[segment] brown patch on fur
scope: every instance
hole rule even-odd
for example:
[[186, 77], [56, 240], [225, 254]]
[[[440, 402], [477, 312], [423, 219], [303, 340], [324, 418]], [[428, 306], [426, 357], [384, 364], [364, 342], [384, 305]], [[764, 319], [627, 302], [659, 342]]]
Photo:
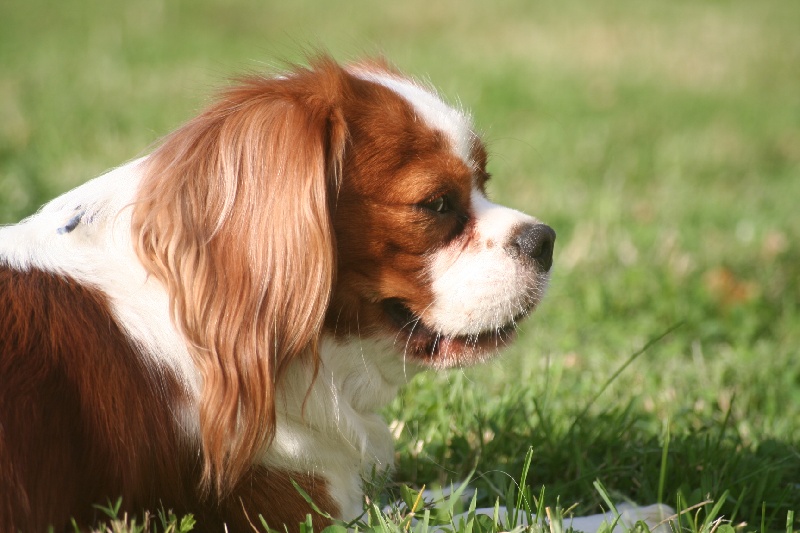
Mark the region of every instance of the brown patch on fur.
[[[373, 82], [353, 77], [349, 82], [352, 97], [344, 101], [344, 115], [347, 119], [350, 140], [344, 161], [342, 186], [337, 200], [334, 222], [338, 245], [337, 281], [326, 321], [327, 328], [340, 336], [366, 335], [396, 331], [396, 325], [385, 316], [381, 303], [387, 299], [398, 299], [417, 313], [428, 307], [433, 297], [427, 277], [427, 262], [430, 253], [443, 246], [463, 232], [471, 215], [470, 197], [474, 172], [454, 153], [445, 137], [418, 118], [410, 103], [391, 90]], [[423, 208], [420, 204], [443, 195], [447, 196], [454, 211], [446, 215], [439, 215]]]
[[331, 497], [325, 482], [310, 475], [297, 472], [273, 471], [257, 466], [244, 475], [230, 495], [225, 501], [218, 516], [206, 516], [204, 522], [208, 527], [215, 523], [219, 525], [218, 531], [222, 531], [220, 516], [225, 517], [229, 532], [252, 531], [251, 525], [255, 525], [257, 531], [262, 531], [259, 514], [263, 516], [270, 527], [279, 531], [283, 530], [285, 524], [289, 531], [297, 531], [299, 523], [303, 521], [307, 514], [311, 514], [315, 530], [320, 531], [330, 524], [329, 520], [317, 514], [294, 487], [292, 481], [296, 483], [306, 492], [317, 507], [332, 516], [339, 516], [341, 511]]
[[[288, 481], [293, 478], [323, 510], [336, 517], [341, 512], [329, 494], [326, 483], [307, 474], [272, 471], [260, 466], [251, 467], [226, 498], [205, 497], [199, 490], [201, 467], [198, 460], [199, 448], [180, 433], [176, 420], [186, 395], [167, 368], [155, 367], [133, 348], [113, 318], [104, 295], [69, 278], [36, 270], [21, 272], [0, 266], [0, 405], [0, 531], [45, 531], [50, 524], [58, 531], [70, 530], [70, 517], [85, 527], [102, 517], [93, 506], [122, 498], [123, 511], [139, 513], [143, 510], [173, 509], [178, 514], [193, 512], [198, 519], [197, 531], [223, 531], [223, 523], [232, 531], [249, 531], [248, 518], [257, 524], [260, 513], [278, 530], [284, 522], [292, 532], [312, 509]], [[315, 526], [326, 522], [315, 515]]]
[[156, 506], [162, 493], [177, 505], [182, 505], [181, 464], [173, 410], [178, 409], [184, 394], [174, 377], [164, 368], [155, 371], [136, 353], [112, 318], [103, 295], [64, 277], [34, 270], [22, 273], [0, 266], [0, 382], [0, 531], [43, 531], [51, 524], [61, 531], [72, 515], [81, 523], [90, 523], [96, 514], [91, 506], [121, 496], [127, 508]]
[[475, 136], [472, 143], [470, 157], [473, 162], [476, 173], [476, 186], [486, 195], [486, 182], [491, 178], [486, 169], [488, 162], [488, 153], [484, 144], [478, 136]]

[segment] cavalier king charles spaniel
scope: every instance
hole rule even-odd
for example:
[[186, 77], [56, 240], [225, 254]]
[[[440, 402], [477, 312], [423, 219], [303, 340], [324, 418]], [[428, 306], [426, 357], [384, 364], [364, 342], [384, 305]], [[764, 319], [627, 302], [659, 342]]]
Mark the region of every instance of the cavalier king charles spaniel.
[[53, 200], [25, 221], [0, 229], [0, 531], [58, 531], [95, 521], [95, 506], [120, 497], [124, 510], [161, 509], [195, 513], [200, 531], [246, 531], [262, 514], [271, 526], [295, 528], [312, 509], [292, 483], [299, 484], [323, 511], [346, 520], [358, 517], [363, 509], [362, 479], [393, 467], [393, 438], [378, 413], [416, 371], [469, 365], [491, 358], [513, 337], [516, 325], [538, 305], [547, 285], [556, 233], [531, 216], [492, 203], [485, 197], [487, 152], [467, 113], [444, 103], [434, 91], [377, 60], [342, 66], [322, 55], [277, 76], [242, 78], [204, 112], [164, 138], [151, 154], [117, 168]]

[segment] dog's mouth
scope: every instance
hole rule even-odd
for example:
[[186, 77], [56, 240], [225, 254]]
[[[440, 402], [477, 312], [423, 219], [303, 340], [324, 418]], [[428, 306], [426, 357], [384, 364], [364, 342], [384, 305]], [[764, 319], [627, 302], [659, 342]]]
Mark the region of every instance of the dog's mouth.
[[529, 315], [534, 304], [522, 310], [501, 326], [488, 328], [480, 333], [463, 335], [447, 335], [431, 328], [401, 300], [396, 298], [389, 298], [382, 301], [382, 308], [392, 325], [400, 330], [394, 342], [399, 343], [404, 354], [415, 358], [424, 364], [436, 367], [447, 367], [468, 364], [482, 360], [489, 354], [503, 347], [513, 340], [519, 322]]

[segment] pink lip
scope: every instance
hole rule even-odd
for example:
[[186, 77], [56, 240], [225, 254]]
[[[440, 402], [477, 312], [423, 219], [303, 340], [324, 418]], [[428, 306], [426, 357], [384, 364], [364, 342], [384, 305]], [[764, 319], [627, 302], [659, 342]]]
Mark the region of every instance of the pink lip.
[[531, 312], [527, 309], [502, 326], [498, 327], [472, 335], [451, 336], [442, 334], [431, 329], [399, 299], [391, 298], [383, 301], [383, 309], [392, 325], [400, 330], [398, 337], [398, 342], [405, 342], [405, 353], [426, 360], [440, 356], [451, 358], [462, 354], [479, 355], [491, 350], [503, 347], [512, 340], [516, 332], [517, 324]]

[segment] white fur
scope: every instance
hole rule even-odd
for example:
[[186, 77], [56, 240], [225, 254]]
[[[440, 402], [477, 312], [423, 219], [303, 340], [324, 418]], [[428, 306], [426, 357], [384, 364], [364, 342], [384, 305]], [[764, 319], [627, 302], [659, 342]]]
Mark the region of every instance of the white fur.
[[471, 198], [475, 227], [468, 243], [464, 243], [458, 239], [432, 256], [429, 267], [434, 297], [433, 303], [421, 317], [427, 326], [447, 335], [473, 335], [504, 326], [541, 299], [548, 281], [547, 273], [538, 272], [530, 265], [509, 254], [508, 239], [518, 225], [537, 223], [536, 219], [517, 211], [491, 203], [478, 188], [472, 190]]
[[119, 323], [127, 333], [156, 363], [170, 368], [178, 375], [186, 389], [196, 395], [199, 390], [199, 378], [181, 335], [175, 330], [170, 319], [167, 295], [160, 284], [148, 276], [138, 260], [132, 247], [130, 229], [131, 211], [130, 206], [141, 177], [142, 158], [113, 170], [66, 193], [43, 206], [40, 211], [16, 225], [0, 228], [0, 260], [13, 268], [24, 270], [35, 268], [65, 275], [98, 289], [107, 295]]
[[384, 73], [355, 69], [353, 73], [363, 79], [377, 83], [390, 89], [410, 103], [420, 119], [425, 121], [431, 129], [444, 133], [450, 142], [451, 148], [471, 169], [474, 165], [471, 156], [472, 147], [475, 136], [472, 126], [472, 120], [469, 115], [446, 104], [433, 91], [423, 87], [406, 78], [397, 77]]
[[285, 469], [305, 468], [309, 473], [323, 474], [329, 484], [330, 493], [341, 507], [345, 520], [359, 517], [363, 509], [362, 480], [389, 471], [393, 464], [393, 440], [385, 421], [376, 413], [396, 396], [400, 387], [421, 369], [405, 362], [389, 340], [357, 339], [347, 343], [341, 343], [324, 336], [321, 347], [321, 365], [318, 376], [307, 398], [305, 394], [314, 369], [299, 364], [291, 368], [283, 388], [287, 392], [286, 397], [278, 401], [277, 437], [263, 460], [267, 464]]

